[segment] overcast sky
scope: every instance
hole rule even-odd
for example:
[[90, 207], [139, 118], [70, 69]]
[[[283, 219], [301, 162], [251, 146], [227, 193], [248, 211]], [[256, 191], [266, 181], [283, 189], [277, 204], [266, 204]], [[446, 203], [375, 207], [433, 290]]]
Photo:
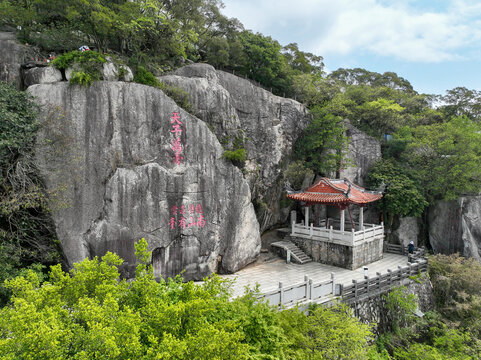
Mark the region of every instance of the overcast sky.
[[424, 0], [420, 1], [404, 0], [223, 0], [225, 7], [222, 12], [227, 16], [238, 18], [246, 28], [272, 37], [284, 45], [295, 41], [301, 50], [323, 56], [327, 71], [331, 71], [341, 67], [348, 68], [358, 67], [377, 72], [393, 71], [410, 81], [416, 91], [431, 94], [443, 94], [445, 90], [460, 86], [481, 90], [481, 0]]

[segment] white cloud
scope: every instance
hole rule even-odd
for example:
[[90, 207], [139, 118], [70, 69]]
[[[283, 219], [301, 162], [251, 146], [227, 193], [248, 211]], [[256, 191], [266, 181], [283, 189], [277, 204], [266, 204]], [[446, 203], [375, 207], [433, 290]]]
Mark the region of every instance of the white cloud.
[[[476, 1], [456, 0], [436, 2], [427, 11], [412, 1], [348, 0], [328, 0], [258, 0], [253, 3], [247, 0], [226, 0], [227, 8], [226, 14], [240, 19], [246, 27], [270, 35], [284, 43], [296, 41], [295, 36], [310, 36], [299, 43], [304, 43], [304, 49], [324, 56], [352, 54], [358, 52], [369, 52], [384, 56], [393, 57], [403, 60], [428, 63], [459, 59], [465, 55], [462, 50], [477, 45], [481, 39], [481, 5]], [[279, 35], [287, 38], [283, 42]], [[443, 7], [436, 8], [441, 3]]]

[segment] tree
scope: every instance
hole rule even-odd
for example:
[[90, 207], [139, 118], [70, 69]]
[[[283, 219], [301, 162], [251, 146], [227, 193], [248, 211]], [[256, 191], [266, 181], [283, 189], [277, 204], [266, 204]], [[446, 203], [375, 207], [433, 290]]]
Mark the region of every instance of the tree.
[[370, 325], [362, 324], [358, 319], [353, 316], [351, 308], [343, 304], [339, 304], [330, 308], [318, 305], [312, 307], [309, 311], [309, 316], [305, 316], [297, 309], [286, 310], [280, 313], [281, 323], [286, 332], [288, 344], [287, 351], [288, 358], [293, 359], [367, 359], [369, 349], [368, 338], [373, 335], [370, 331]]
[[290, 85], [289, 72], [289, 67], [285, 58], [281, 53], [281, 47], [279, 43], [268, 36], [266, 37], [259, 33], [255, 34], [249, 31], [244, 31], [239, 34], [239, 39], [243, 47], [243, 51], [245, 55], [243, 64], [240, 64], [239, 70], [244, 74], [266, 87], [272, 87], [274, 92], [281, 94], [287, 91]]
[[418, 126], [403, 135], [409, 142], [401, 159], [415, 171], [415, 176], [420, 181], [425, 192], [426, 199], [431, 202], [437, 199], [452, 199], [463, 194], [476, 194], [480, 191], [481, 169], [481, 130], [480, 125], [465, 117], [456, 117], [447, 122], [429, 125]]
[[298, 73], [315, 75], [313, 74], [321, 74], [324, 67], [323, 59], [322, 56], [318, 56], [311, 53], [307, 53], [299, 50], [297, 43], [290, 43], [282, 48], [282, 52], [292, 70], [297, 71]]
[[123, 262], [117, 255], [108, 253], [100, 260], [96, 258], [75, 264], [69, 275], [63, 272], [59, 266], [52, 267], [48, 282], [42, 283], [34, 272], [8, 281], [7, 286], [13, 291], [12, 304], [0, 310], [0, 353], [7, 358], [22, 358], [41, 359], [45, 358], [100, 359], [242, 359], [271, 356], [278, 358], [281, 354], [284, 338], [275, 313], [267, 304], [257, 302], [251, 294], [229, 302], [229, 288], [227, 283], [214, 276], [201, 284], [183, 283], [180, 277], [158, 283], [154, 278], [146, 243], [144, 239], [136, 244], [136, 254], [139, 260], [135, 280], [129, 283], [119, 279], [120, 275], [118, 268]]
[[339, 171], [342, 159], [344, 159], [348, 144], [348, 141], [345, 135], [345, 128], [340, 117], [329, 114], [325, 110], [318, 106], [310, 110], [313, 117], [312, 121], [301, 136], [296, 143], [295, 148], [296, 154], [299, 159], [305, 161], [307, 167], [316, 173], [320, 173], [326, 175], [333, 171]]
[[406, 170], [397, 165], [392, 159], [378, 161], [371, 167], [367, 176], [368, 185], [372, 188], [376, 188], [384, 184], [385, 188], [380, 204], [381, 208], [385, 214], [385, 218], [389, 226], [391, 226], [395, 216], [421, 216], [425, 208], [428, 204], [423, 197], [422, 191], [409, 176]]
[[340, 82], [346, 85], [365, 85], [375, 87], [385, 87], [404, 92], [414, 92], [411, 84], [405, 79], [392, 72], [386, 72], [382, 74], [359, 68], [349, 69], [340, 68], [334, 71], [328, 76], [329, 78]]
[[471, 90], [464, 87], [457, 87], [447, 91], [445, 95], [438, 98], [443, 104], [440, 108], [447, 118], [459, 116], [466, 116], [471, 119], [479, 122], [481, 119], [481, 92], [476, 90]]

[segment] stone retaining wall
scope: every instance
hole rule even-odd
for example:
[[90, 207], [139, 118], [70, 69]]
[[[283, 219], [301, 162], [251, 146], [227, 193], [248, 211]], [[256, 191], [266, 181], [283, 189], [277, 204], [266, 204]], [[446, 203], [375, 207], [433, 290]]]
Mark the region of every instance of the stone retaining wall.
[[353, 270], [378, 260], [382, 259], [382, 255], [383, 243], [382, 238], [376, 238], [358, 245], [352, 246], [343, 245], [327, 242], [317, 240], [298, 237], [289, 235], [291, 241], [315, 261], [329, 265], [337, 266]]

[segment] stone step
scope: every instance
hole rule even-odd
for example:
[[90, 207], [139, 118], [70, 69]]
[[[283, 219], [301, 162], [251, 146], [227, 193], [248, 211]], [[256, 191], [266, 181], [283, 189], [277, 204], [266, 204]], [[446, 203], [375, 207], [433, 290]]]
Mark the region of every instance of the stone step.
[[304, 264], [312, 261], [312, 259], [293, 243], [292, 242], [287, 240], [282, 240], [284, 241], [279, 241], [271, 244], [271, 246], [278, 247], [283, 249], [287, 251], [288, 250], [290, 251], [292, 259], [296, 262], [301, 263], [299, 264]]

